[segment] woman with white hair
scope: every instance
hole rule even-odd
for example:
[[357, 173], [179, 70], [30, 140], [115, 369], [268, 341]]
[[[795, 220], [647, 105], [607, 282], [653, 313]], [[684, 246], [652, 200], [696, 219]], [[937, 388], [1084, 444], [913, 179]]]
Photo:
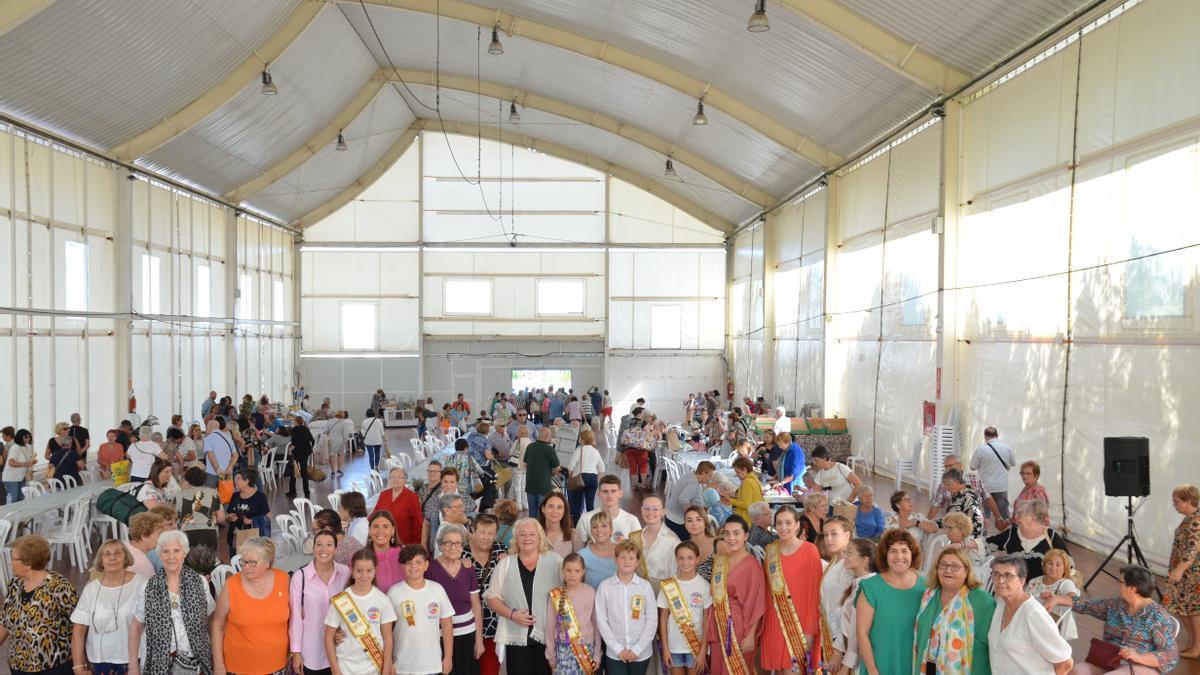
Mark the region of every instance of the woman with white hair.
[[84, 587], [71, 617], [73, 625], [71, 644], [75, 672], [90, 669], [93, 675], [121, 674], [129, 665], [128, 634], [138, 600], [144, 593], [147, 579], [126, 569], [134, 562], [132, 556], [118, 540], [111, 539], [101, 544], [94, 557], [89, 571], [95, 577]]
[[550, 669], [545, 650], [547, 638], [545, 613], [531, 611], [536, 602], [539, 609], [553, 588], [561, 584], [562, 557], [551, 550], [550, 543], [536, 519], [524, 518], [515, 523], [508, 556], [498, 563], [493, 573], [491, 586], [485, 594], [485, 600], [499, 619], [496, 642], [506, 646], [507, 672], [525, 675], [549, 675]]
[[999, 548], [1001, 553], [1018, 555], [1026, 561], [1028, 578], [1036, 578], [1043, 575], [1043, 558], [1052, 549], [1060, 549], [1069, 553], [1068, 545], [1057, 533], [1048, 528], [1049, 516], [1049, 507], [1046, 502], [1039, 500], [1024, 500], [1014, 509], [1012, 523], [1017, 525], [986, 539], [988, 543]]
[[276, 546], [270, 538], [260, 536], [247, 539], [238, 550], [241, 556], [241, 571], [228, 579], [217, 601], [211, 627], [213, 665], [216, 673], [238, 673], [248, 675], [266, 675], [281, 671], [287, 666], [289, 651], [289, 579], [286, 573], [273, 567]]
[[148, 480], [151, 472], [151, 468], [156, 459], [168, 460], [167, 456], [164, 450], [157, 444], [152, 441], [152, 427], [144, 426], [138, 429], [138, 440], [129, 446], [127, 453], [131, 463], [130, 482], [143, 482]]
[[[190, 668], [204, 674], [213, 673], [207, 618], [213, 613], [214, 605], [206, 579], [183, 564], [190, 547], [184, 532], [170, 530], [158, 537], [157, 549], [163, 568], [146, 582], [144, 593], [138, 593], [126, 647], [129, 656], [129, 674], [163, 675]], [[144, 630], [146, 647], [145, 658], [139, 670], [137, 655]]]
[[446, 523], [439, 528], [436, 539], [440, 554], [429, 565], [425, 572], [425, 579], [438, 583], [445, 591], [453, 608], [453, 655], [451, 675], [477, 675], [484, 650], [483, 620], [478, 579], [475, 573], [465, 565], [461, 557], [468, 535], [467, 529], [460, 524]]
[[775, 434], [784, 433], [790, 433], [792, 429], [791, 419], [786, 414], [786, 408], [783, 406], [779, 406], [774, 410], [776, 419], [773, 426], [773, 431]]

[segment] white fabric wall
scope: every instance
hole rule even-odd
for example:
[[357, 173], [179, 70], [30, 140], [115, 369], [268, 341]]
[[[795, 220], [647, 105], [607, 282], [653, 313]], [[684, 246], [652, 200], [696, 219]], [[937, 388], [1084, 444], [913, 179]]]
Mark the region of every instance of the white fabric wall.
[[302, 349], [306, 352], [334, 352], [342, 350], [342, 322], [341, 305], [345, 302], [368, 302], [377, 304], [378, 351], [388, 352], [417, 353], [419, 349], [418, 321], [419, 303], [419, 253], [415, 251], [325, 251], [310, 248], [301, 253], [301, 321]]
[[723, 243], [723, 235], [672, 205], [647, 192], [624, 181], [610, 177], [608, 181], [609, 242], [624, 244], [636, 243], [715, 244]]
[[380, 178], [347, 204], [322, 220], [305, 229], [304, 240], [310, 242], [417, 242], [420, 234], [420, 136]]
[[824, 337], [825, 323], [823, 313], [824, 291], [825, 235], [827, 191], [821, 190], [800, 201], [786, 206], [769, 217], [768, 226], [774, 233], [774, 265], [772, 270], [774, 321], [774, 405], [783, 405], [789, 410], [799, 410], [807, 403], [822, 403], [824, 395]]
[[761, 223], [744, 231], [734, 239], [730, 248], [732, 259], [728, 266], [730, 277], [729, 306], [727, 319], [730, 360], [729, 369], [737, 386], [739, 401], [744, 392], [762, 392], [764, 379], [763, 374], [764, 272], [764, 229]]
[[607, 360], [606, 382], [614, 403], [614, 416], [618, 418], [629, 411], [638, 397], [646, 399], [646, 407], [666, 422], [675, 422], [683, 418], [683, 401], [687, 399], [687, 394], [716, 389], [725, 391], [721, 383], [725, 376], [725, 358], [719, 354], [691, 355], [655, 355], [635, 354], [619, 355], [611, 354]]
[[627, 251], [615, 249], [609, 253], [609, 349], [651, 349], [651, 307], [666, 305], [680, 308], [680, 348], [686, 350], [721, 350], [724, 342], [725, 289], [722, 280], [724, 276], [725, 254], [723, 250], [698, 250], [672, 251], [668, 249]]

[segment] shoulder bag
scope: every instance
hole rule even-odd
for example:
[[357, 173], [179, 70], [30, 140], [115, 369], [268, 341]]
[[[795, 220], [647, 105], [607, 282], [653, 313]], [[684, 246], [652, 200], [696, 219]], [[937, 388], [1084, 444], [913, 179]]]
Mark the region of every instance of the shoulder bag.
[[1007, 472], [1010, 468], [1006, 462], [1001, 458], [997, 451], [992, 444], [991, 442], [986, 443], [1001, 464], [1005, 471]]
[[584, 446], [579, 446], [577, 450], [579, 456], [578, 469], [576, 473], [569, 475], [566, 485], [568, 491], [579, 491], [584, 489], [584, 485], [582, 477], [582, 463]]

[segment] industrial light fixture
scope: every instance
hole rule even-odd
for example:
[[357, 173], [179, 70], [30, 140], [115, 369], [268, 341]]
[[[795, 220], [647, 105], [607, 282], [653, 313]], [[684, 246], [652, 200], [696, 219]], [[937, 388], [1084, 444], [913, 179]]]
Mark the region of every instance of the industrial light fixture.
[[516, 125], [520, 123], [520, 116], [515, 104], [515, 101], [510, 102], [510, 108], [508, 118], [508, 122], [511, 124]]
[[268, 71], [264, 69], [261, 75], [261, 93], [264, 95], [274, 95], [278, 93], [278, 89], [274, 83], [271, 75]]
[[671, 178], [676, 178], [677, 174], [672, 161], [670, 158], [667, 158], [665, 168], [664, 176]]
[[697, 107], [697, 111], [692, 119], [692, 125], [697, 126], [703, 126], [709, 124], [704, 111], [703, 99], [699, 99]]
[[502, 55], [504, 51], [503, 47], [498, 37], [498, 25], [492, 28], [492, 38], [487, 52], [492, 55]]
[[750, 18], [747, 27], [748, 31], [757, 33], [761, 32], [765, 32], [769, 30], [769, 24], [765, 7], [766, 0], [757, 0], [754, 12]]
[[343, 135], [342, 130], [339, 129], [336, 142], [335, 150], [340, 152], [348, 150], [348, 146], [345, 140]]

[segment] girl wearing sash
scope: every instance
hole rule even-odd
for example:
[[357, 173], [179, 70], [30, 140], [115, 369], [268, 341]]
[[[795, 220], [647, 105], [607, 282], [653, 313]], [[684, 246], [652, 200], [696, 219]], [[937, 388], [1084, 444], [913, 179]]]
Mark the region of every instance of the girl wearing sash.
[[851, 572], [855, 578], [843, 601], [841, 613], [841, 631], [845, 646], [840, 669], [836, 670], [837, 675], [849, 675], [853, 672], [857, 672], [859, 662], [857, 642], [856, 615], [856, 605], [859, 593], [859, 585], [865, 579], [878, 573], [875, 559], [876, 543], [866, 538], [854, 538], [844, 553], [845, 568]]
[[663, 648], [662, 658], [664, 663], [669, 664], [671, 675], [696, 675], [705, 670], [708, 646], [704, 638], [704, 631], [712, 601], [709, 582], [698, 575], [696, 567], [699, 561], [699, 549], [693, 541], [677, 544], [675, 551], [678, 574], [662, 581], [656, 604], [659, 608], [659, 635]]
[[[853, 536], [853, 524], [844, 517], [835, 515], [827, 518], [823, 526], [824, 553], [828, 564], [821, 577], [820, 597], [822, 653], [828, 670], [836, 672], [846, 648], [841, 621], [841, 608], [846, 592], [850, 589], [855, 575], [846, 568], [844, 555]], [[856, 627], [847, 627], [848, 631], [855, 631]]]
[[[375, 552], [366, 547], [352, 556], [352, 584], [344, 591], [334, 596], [325, 618], [324, 643], [332, 675], [365, 675], [369, 673], [390, 674], [392, 661], [392, 631], [396, 618], [395, 611], [387, 595], [374, 586], [376, 567]], [[346, 638], [335, 647], [335, 635], [340, 627]]]
[[752, 675], [756, 640], [759, 634], [760, 624], [767, 610], [766, 585], [762, 569], [757, 560], [745, 548], [749, 528], [747, 520], [735, 514], [724, 523], [722, 537], [728, 553], [718, 554], [714, 560], [711, 587], [713, 606], [706, 632], [711, 647], [710, 668], [713, 675]]
[[818, 640], [820, 610], [819, 605], [822, 562], [816, 546], [799, 537], [800, 523], [798, 513], [791, 506], [783, 506], [775, 514], [775, 527], [780, 539], [768, 545], [764, 562], [767, 577], [770, 606], [766, 613], [760, 651], [762, 669], [785, 673], [809, 673], [821, 666], [822, 654]]
[[551, 590], [545, 614], [552, 623], [548, 625], [546, 655], [549, 665], [560, 675], [594, 675], [597, 671], [600, 646], [599, 635], [595, 628], [594, 615], [595, 591], [583, 582], [585, 571], [584, 561], [578, 553], [570, 553], [564, 559], [562, 567], [563, 585]]

